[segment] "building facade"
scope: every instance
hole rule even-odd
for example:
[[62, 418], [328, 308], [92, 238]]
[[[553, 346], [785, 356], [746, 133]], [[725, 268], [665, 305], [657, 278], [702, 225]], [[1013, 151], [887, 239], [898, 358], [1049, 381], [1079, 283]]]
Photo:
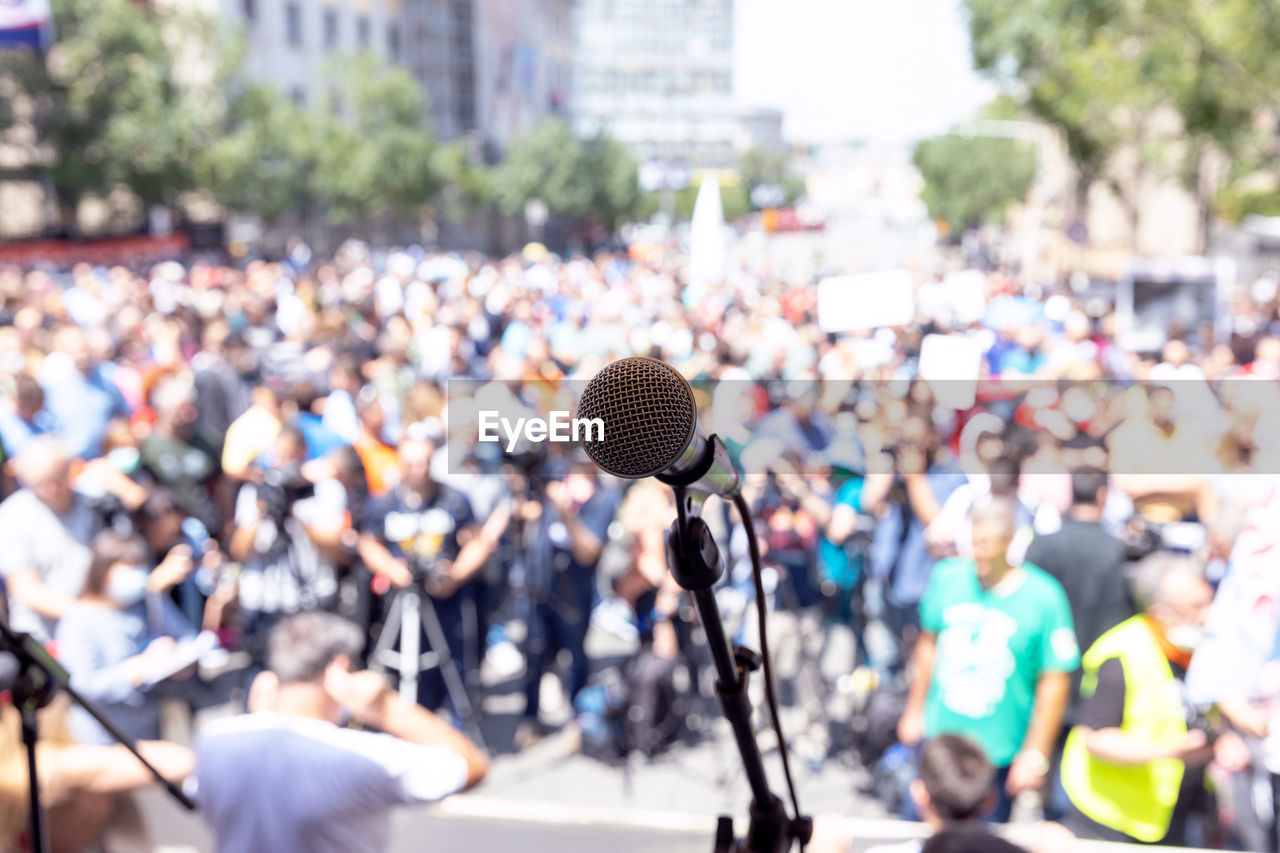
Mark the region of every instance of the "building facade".
[[573, 0], [475, 0], [475, 87], [478, 125], [489, 147], [498, 149], [545, 117], [567, 118], [573, 53]]
[[334, 60], [344, 55], [367, 52], [390, 65], [402, 66], [413, 76], [425, 95], [428, 116], [439, 137], [451, 140], [475, 128], [474, 56], [472, 50], [473, 0], [188, 0], [189, 5], [203, 8], [244, 33], [246, 41], [245, 75], [252, 81], [274, 85], [302, 105], [331, 103], [336, 91]]
[[734, 103], [734, 0], [579, 0], [575, 5], [575, 39], [572, 108], [573, 124], [578, 135], [589, 137], [605, 131], [628, 146], [641, 163], [677, 163], [688, 168], [716, 168], [732, 166], [739, 151], [754, 144], [753, 128], [761, 127], [761, 115], [746, 116]]

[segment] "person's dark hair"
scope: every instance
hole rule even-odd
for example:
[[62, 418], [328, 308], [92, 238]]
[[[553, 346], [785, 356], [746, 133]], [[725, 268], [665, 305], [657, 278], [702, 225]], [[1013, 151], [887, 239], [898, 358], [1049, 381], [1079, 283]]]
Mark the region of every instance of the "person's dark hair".
[[1071, 475], [1072, 491], [1072, 503], [1079, 505], [1097, 505], [1099, 494], [1107, 485], [1108, 477], [1106, 472], [1094, 467], [1080, 467], [1073, 470]]
[[990, 463], [989, 470], [991, 493], [998, 495], [1011, 496], [1017, 493], [1021, 470], [1019, 461], [1015, 458], [1008, 456], [1002, 456], [995, 459]]
[[153, 523], [173, 514], [184, 514], [176, 499], [175, 495], [168, 488], [158, 487], [151, 491], [137, 510], [138, 521], [143, 525]]
[[277, 623], [270, 631], [266, 656], [267, 669], [276, 675], [281, 684], [295, 684], [317, 681], [321, 679], [326, 668], [338, 657], [344, 655], [354, 661], [360, 654], [364, 646], [364, 634], [356, 624], [335, 614], [313, 611], [290, 616]]
[[102, 596], [106, 594], [107, 578], [112, 567], [119, 563], [149, 566], [149, 550], [144, 540], [137, 535], [122, 533], [114, 529], [108, 529], [94, 537], [90, 545], [90, 564], [82, 592], [82, 596]]
[[15, 395], [20, 407], [37, 410], [43, 408], [45, 395], [43, 389], [37, 380], [26, 374], [18, 374], [15, 379]]
[[353, 446], [344, 445], [331, 452], [331, 457], [337, 466], [340, 479], [346, 487], [348, 506], [352, 519], [362, 519], [370, 498], [370, 490], [367, 474], [360, 456]]
[[297, 407], [300, 412], [311, 413], [320, 394], [315, 383], [309, 379], [301, 379], [294, 383], [290, 389], [287, 396]]
[[958, 735], [943, 734], [928, 741], [922, 748], [918, 762], [919, 776], [928, 794], [934, 809], [945, 823], [959, 823], [979, 817], [994, 784], [995, 769], [980, 747], [970, 739]]
[[308, 444], [305, 433], [301, 429], [294, 425], [290, 424], [282, 428], [279, 434], [279, 438], [285, 438], [297, 446], [305, 453], [308, 448]]
[[978, 826], [959, 826], [942, 829], [926, 840], [922, 848], [922, 853], [1027, 853], [1023, 848]]

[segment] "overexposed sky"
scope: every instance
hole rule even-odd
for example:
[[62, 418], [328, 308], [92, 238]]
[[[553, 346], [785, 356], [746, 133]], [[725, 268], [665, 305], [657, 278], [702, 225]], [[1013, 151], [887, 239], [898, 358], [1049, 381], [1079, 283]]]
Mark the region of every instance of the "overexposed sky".
[[745, 106], [774, 106], [784, 111], [784, 135], [791, 141], [822, 142], [862, 139], [878, 142], [902, 142], [941, 132], [994, 97], [995, 89], [972, 71], [965, 22], [959, 0], [736, 0], [735, 83], [737, 99]]

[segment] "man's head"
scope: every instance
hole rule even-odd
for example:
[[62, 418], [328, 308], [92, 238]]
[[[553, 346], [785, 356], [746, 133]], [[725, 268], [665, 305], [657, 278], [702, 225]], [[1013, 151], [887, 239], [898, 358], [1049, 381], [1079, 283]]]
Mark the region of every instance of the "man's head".
[[198, 413], [196, 390], [190, 378], [174, 376], [163, 380], [156, 385], [150, 396], [151, 405], [156, 414], [156, 429], [163, 434], [187, 437], [193, 432]]
[[150, 492], [138, 510], [139, 529], [154, 552], [161, 556], [181, 540], [183, 523], [185, 516], [172, 492], [165, 488], [157, 488]]
[[32, 492], [53, 511], [59, 514], [67, 512], [71, 507], [74, 497], [70, 482], [70, 457], [63, 444], [56, 437], [43, 435], [32, 438], [24, 447], [21, 454], [13, 460], [14, 472], [20, 484]]
[[989, 471], [991, 494], [1012, 499], [1016, 498], [1020, 480], [1020, 463], [1016, 458], [1008, 456], [1002, 456], [991, 461]]
[[1195, 563], [1189, 558], [1166, 552], [1158, 552], [1139, 562], [1134, 579], [1134, 593], [1136, 600], [1170, 645], [1190, 655], [1203, 637], [1204, 628], [1213, 599], [1213, 590]]
[[297, 684], [320, 684], [328, 667], [336, 663], [348, 668], [358, 657], [363, 647], [364, 637], [358, 626], [352, 622], [334, 614], [315, 611], [288, 616], [277, 623], [270, 631], [267, 652], [267, 669], [273, 673], [282, 687]]
[[942, 734], [926, 742], [921, 750], [918, 762], [918, 778], [911, 783], [910, 794], [922, 816], [934, 829], [979, 818], [991, 806], [995, 773], [994, 767], [979, 746], [968, 738], [952, 734]]
[[385, 414], [377, 391], [371, 386], [367, 386], [356, 396], [355, 405], [361, 428], [375, 438], [381, 441], [385, 420]]
[[299, 467], [306, 461], [308, 449], [305, 434], [295, 426], [286, 426], [280, 430], [272, 445], [272, 466], [278, 469]]
[[74, 364], [76, 369], [85, 375], [89, 374], [95, 365], [95, 360], [89, 339], [84, 330], [76, 326], [65, 326], [56, 333], [53, 343], [55, 350], [62, 352], [69, 356]]
[[1106, 504], [1108, 476], [1105, 472], [1097, 468], [1085, 466], [1074, 469], [1071, 474], [1072, 492], [1072, 505], [1078, 507], [1083, 506], [1100, 508]]
[[434, 443], [425, 439], [406, 439], [399, 444], [398, 452], [400, 461], [404, 474], [404, 483], [413, 491], [419, 494], [428, 493], [433, 487], [431, 476], [431, 460], [435, 450]]
[[985, 588], [991, 588], [1005, 577], [1009, 569], [1007, 552], [1014, 537], [1017, 513], [1016, 504], [1007, 497], [992, 495], [976, 502], [970, 512], [972, 548], [979, 581]]
[[1151, 388], [1148, 393], [1148, 415], [1152, 423], [1167, 433], [1171, 431], [1175, 425], [1173, 415], [1176, 400], [1173, 390], [1166, 386], [1160, 385]]
[[29, 424], [42, 409], [44, 405], [44, 393], [42, 388], [35, 379], [25, 374], [20, 374], [15, 378], [16, 392], [16, 413]]
[[268, 671], [274, 678], [273, 691], [275, 695], [269, 705], [277, 710], [318, 714], [322, 718], [337, 723], [341, 718], [341, 708], [325, 688], [326, 675], [333, 667], [349, 673], [364, 646], [364, 634], [356, 624], [334, 614], [314, 611], [289, 616], [277, 623], [269, 633], [266, 662]]

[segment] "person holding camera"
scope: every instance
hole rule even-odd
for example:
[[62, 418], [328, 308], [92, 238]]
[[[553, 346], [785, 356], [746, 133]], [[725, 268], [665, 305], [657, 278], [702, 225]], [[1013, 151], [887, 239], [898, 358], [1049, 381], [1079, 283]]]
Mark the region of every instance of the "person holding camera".
[[338, 591], [335, 564], [343, 556], [347, 509], [346, 490], [336, 479], [324, 478], [314, 484], [301, 475], [307, 452], [305, 436], [295, 427], [283, 427], [272, 444], [270, 465], [253, 473], [254, 482], [244, 484], [236, 500], [234, 531], [227, 548], [232, 559], [244, 564], [239, 578], [239, 604], [244, 620], [245, 646], [260, 660], [271, 625], [283, 614], [332, 607]]
[[[460, 492], [436, 481], [431, 475], [431, 461], [437, 447], [428, 440], [406, 439], [399, 445], [399, 460], [404, 472], [403, 481], [381, 500], [371, 506], [361, 525], [358, 554], [382, 586], [402, 588], [416, 585], [430, 596], [449, 648], [452, 667], [458, 667], [463, 657], [465, 641], [464, 618], [473, 602], [475, 576], [490, 558], [506, 525], [506, 515], [497, 512], [482, 525], [477, 525], [469, 500]], [[419, 678], [418, 699], [424, 707], [434, 710], [442, 706], [447, 695], [443, 677], [438, 667]], [[422, 649], [430, 646], [424, 637]]]
[[929, 583], [936, 559], [927, 546], [926, 530], [937, 517], [950, 495], [968, 481], [962, 470], [943, 454], [936, 432], [925, 418], [915, 414], [904, 421], [897, 441], [869, 460], [860, 498], [862, 511], [877, 518], [868, 555], [868, 575], [884, 586], [882, 619], [898, 646], [887, 667], [894, 673], [903, 670], [919, 631], [918, 605]]
[[1083, 656], [1082, 704], [1077, 723], [1068, 736], [1062, 758], [1061, 781], [1071, 803], [1062, 822], [1079, 837], [1107, 841], [1183, 845], [1186, 820], [1203, 785], [1203, 767], [1214, 757], [1214, 738], [1202, 718], [1184, 701], [1183, 681], [1193, 653], [1202, 636], [1214, 593], [1200, 571], [1188, 559], [1160, 552], [1139, 565], [1134, 591], [1146, 610], [1104, 633]]
[[528, 746], [540, 739], [544, 730], [539, 718], [542, 677], [560, 649], [568, 649], [571, 663], [563, 686], [571, 703], [587, 685], [590, 663], [585, 644], [597, 593], [597, 568], [608, 539], [608, 532], [623, 499], [620, 490], [603, 484], [593, 464], [580, 458], [573, 461], [563, 479], [552, 479], [546, 483], [545, 500], [525, 499], [518, 509], [524, 519], [536, 525], [537, 535], [529, 560], [528, 582], [532, 598], [526, 647], [525, 708], [516, 739], [518, 747]]

